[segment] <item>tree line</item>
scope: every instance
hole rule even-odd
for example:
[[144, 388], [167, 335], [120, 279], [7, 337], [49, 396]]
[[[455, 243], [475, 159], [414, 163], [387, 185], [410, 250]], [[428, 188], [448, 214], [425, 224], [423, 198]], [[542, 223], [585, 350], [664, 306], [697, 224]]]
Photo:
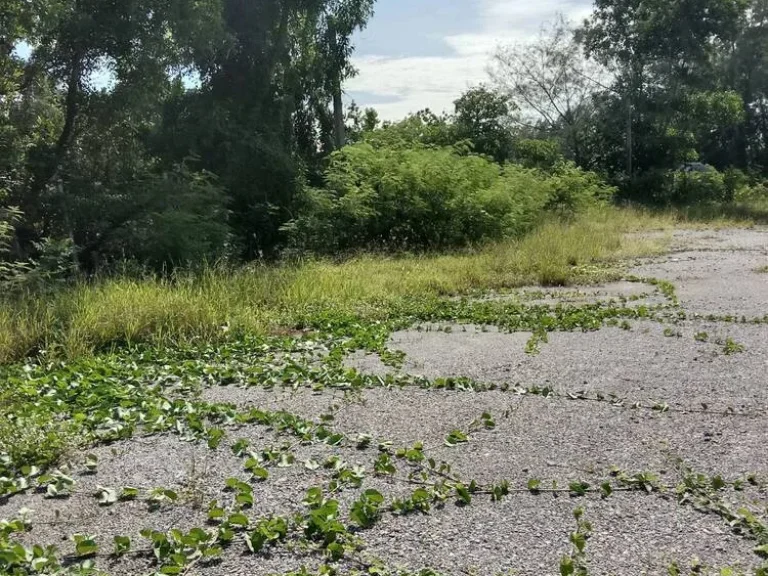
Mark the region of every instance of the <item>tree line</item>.
[[[352, 36], [372, 18], [375, 0], [6, 0], [0, 10], [0, 244], [4, 254], [0, 273], [34, 260], [92, 273], [128, 261], [156, 268], [222, 258], [239, 261], [274, 257], [293, 249], [319, 251], [377, 246], [440, 247], [528, 230], [538, 210], [582, 206], [585, 199], [621, 196], [644, 202], [730, 201], [739, 189], [757, 189], [768, 168], [768, 0], [596, 0], [591, 18], [573, 28], [559, 21], [533, 43], [499, 48], [492, 60], [489, 83], [464, 92], [449, 115], [420, 111], [399, 122], [380, 122], [376, 112], [342, 104], [343, 82], [354, 74]], [[714, 168], [705, 175], [680, 179], [680, 166], [695, 161]], [[450, 214], [477, 214], [454, 225]], [[455, 175], [454, 179], [431, 178], [430, 170]], [[408, 242], [426, 230], [432, 231], [414, 246]], [[535, 199], [520, 193], [522, 188], [540, 191]]]

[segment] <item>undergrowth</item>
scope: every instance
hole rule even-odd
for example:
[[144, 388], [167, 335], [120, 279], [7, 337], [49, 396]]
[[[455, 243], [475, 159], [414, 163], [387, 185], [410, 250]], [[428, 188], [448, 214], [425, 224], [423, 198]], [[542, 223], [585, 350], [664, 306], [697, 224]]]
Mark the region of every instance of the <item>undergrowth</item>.
[[212, 267], [200, 273], [177, 273], [172, 279], [117, 277], [96, 280], [46, 294], [26, 294], [0, 304], [0, 364], [43, 352], [50, 356], [73, 358], [112, 347], [143, 342], [165, 345], [188, 341], [214, 342], [244, 334], [265, 334], [294, 329], [297, 317], [305, 316], [308, 310], [326, 309], [351, 313], [375, 320], [394, 302], [413, 297], [426, 298], [508, 290], [527, 285], [559, 286], [615, 279], [621, 274], [609, 265], [623, 258], [655, 254], [663, 248], [664, 238], [626, 240], [624, 233], [649, 229], [668, 229], [674, 221], [635, 210], [606, 209], [594, 212], [570, 224], [551, 222], [540, 227], [522, 239], [451, 254], [387, 256], [364, 255], [341, 262], [321, 260], [275, 266], [254, 266], [234, 270]]

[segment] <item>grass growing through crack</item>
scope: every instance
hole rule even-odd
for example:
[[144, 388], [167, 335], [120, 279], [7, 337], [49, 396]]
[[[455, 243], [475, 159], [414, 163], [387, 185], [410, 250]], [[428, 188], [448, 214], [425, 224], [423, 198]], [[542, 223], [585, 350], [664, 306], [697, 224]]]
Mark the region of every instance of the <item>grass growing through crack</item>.
[[521, 239], [448, 255], [362, 256], [343, 262], [315, 261], [279, 266], [256, 266], [235, 270], [211, 268], [199, 274], [179, 274], [171, 280], [123, 278], [112, 278], [81, 284], [48, 296], [28, 295], [0, 304], [0, 364], [45, 350], [49, 356], [73, 358], [116, 345], [145, 342], [161, 345], [189, 341], [217, 341], [241, 334], [263, 334], [292, 328], [308, 310], [329, 309], [368, 315], [372, 320], [394, 300], [411, 297], [431, 297], [506, 290], [530, 284], [556, 285], [575, 284], [610, 279], [616, 276], [606, 265], [621, 258], [659, 253], [665, 244], [663, 239], [625, 240], [625, 232], [671, 227], [672, 219], [631, 210], [608, 209], [590, 214], [571, 224], [552, 222]]

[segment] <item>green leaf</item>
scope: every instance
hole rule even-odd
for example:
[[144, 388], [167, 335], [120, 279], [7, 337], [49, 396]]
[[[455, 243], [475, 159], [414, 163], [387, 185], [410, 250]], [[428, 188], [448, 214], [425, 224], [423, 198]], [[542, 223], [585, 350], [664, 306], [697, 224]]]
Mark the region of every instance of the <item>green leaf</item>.
[[76, 552], [79, 557], [86, 557], [95, 555], [98, 550], [98, 546], [92, 536], [76, 535], [73, 538], [75, 545]]
[[268, 479], [269, 475], [268, 470], [262, 467], [255, 467], [250, 469], [253, 478], [259, 481], [263, 481]]
[[212, 428], [208, 430], [208, 439], [207, 444], [210, 449], [216, 449], [220, 444], [226, 433], [222, 429], [216, 428]]
[[254, 530], [256, 531], [251, 532], [246, 539], [246, 544], [251, 553], [256, 554], [262, 550], [266, 541], [266, 537], [258, 530]]
[[384, 496], [378, 491], [374, 489], [367, 489], [364, 493], [366, 499], [373, 503], [380, 504], [384, 502]]
[[254, 503], [254, 499], [252, 493], [242, 492], [236, 496], [236, 502], [244, 507], [252, 507]]
[[579, 553], [583, 553], [586, 546], [586, 535], [580, 532], [575, 532], [571, 534], [570, 539], [573, 545], [575, 546]]
[[337, 433], [338, 434], [333, 434], [329, 436], [325, 439], [325, 443], [331, 446], [335, 446], [340, 445], [343, 440], [345, 435]]
[[722, 490], [726, 485], [726, 483], [720, 475], [719, 475], [712, 477], [712, 488], [717, 491]]
[[228, 521], [231, 525], [239, 527], [246, 527], [249, 525], [249, 521], [248, 517], [243, 514], [239, 513], [234, 513], [229, 516]]
[[120, 497], [121, 500], [132, 500], [138, 497], [139, 493], [139, 489], [134, 487], [127, 486], [123, 488]]
[[575, 572], [575, 568], [573, 560], [570, 556], [563, 556], [560, 563], [560, 572], [561, 576], [572, 576]]
[[460, 443], [467, 443], [468, 439], [467, 435], [459, 429], [453, 431], [446, 437], [445, 442], [446, 446], [452, 447]]
[[462, 504], [470, 504], [472, 497], [468, 489], [462, 484], [458, 483], [455, 487], [456, 493], [459, 499]]
[[528, 490], [534, 493], [538, 493], [540, 489], [541, 483], [542, 482], [538, 479], [530, 479], [527, 484], [527, 486]]
[[131, 541], [129, 537], [125, 536], [114, 536], [114, 542], [115, 548], [114, 555], [119, 557], [125, 554], [130, 551], [131, 545]]
[[240, 439], [232, 445], [231, 449], [235, 456], [240, 456], [244, 455], [245, 451], [250, 445], [250, 441], [246, 439]]
[[208, 513], [208, 520], [217, 520], [223, 518], [225, 515], [225, 509], [218, 506], [214, 504], [214, 505], [209, 508]]
[[569, 484], [569, 489], [572, 495], [577, 496], [584, 496], [587, 492], [590, 486], [588, 483], [582, 482], [573, 482]]

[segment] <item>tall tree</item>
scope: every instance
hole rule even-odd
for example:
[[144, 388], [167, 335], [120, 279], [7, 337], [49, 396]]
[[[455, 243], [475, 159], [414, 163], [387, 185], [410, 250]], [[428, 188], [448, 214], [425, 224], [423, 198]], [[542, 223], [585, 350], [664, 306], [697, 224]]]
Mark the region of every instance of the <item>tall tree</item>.
[[594, 95], [602, 90], [606, 75], [602, 67], [586, 59], [568, 22], [561, 17], [556, 21], [542, 30], [537, 40], [522, 44], [500, 47], [494, 56], [490, 74], [499, 90], [504, 91], [520, 110], [519, 120], [522, 125], [537, 136], [552, 137], [560, 140], [567, 156], [581, 165], [588, 165], [588, 159], [584, 149], [584, 135], [591, 120], [591, 101]]
[[515, 110], [515, 106], [507, 95], [484, 86], [479, 86], [468, 90], [455, 101], [455, 114], [453, 120], [453, 126], [458, 140], [467, 139], [473, 142], [475, 151], [492, 157], [498, 162], [503, 163], [511, 157], [512, 148], [511, 116]]
[[[615, 78], [611, 87], [632, 114], [631, 123], [627, 132], [633, 135], [633, 145], [625, 170], [631, 177], [635, 169], [642, 171], [654, 167], [669, 168], [682, 161], [707, 153], [708, 144], [699, 140], [704, 132], [690, 127], [707, 125], [719, 133], [721, 144], [724, 137], [735, 133], [734, 126], [740, 122], [740, 114], [723, 115], [733, 111], [733, 100], [718, 68], [721, 56], [736, 39], [747, 8], [746, 0], [597, 0], [591, 17], [580, 32], [580, 38], [588, 55], [610, 68]], [[722, 115], [713, 115], [697, 104], [704, 101], [717, 104]], [[710, 154], [705, 160], [722, 161]], [[712, 126], [712, 120], [720, 121], [717, 126]]]

